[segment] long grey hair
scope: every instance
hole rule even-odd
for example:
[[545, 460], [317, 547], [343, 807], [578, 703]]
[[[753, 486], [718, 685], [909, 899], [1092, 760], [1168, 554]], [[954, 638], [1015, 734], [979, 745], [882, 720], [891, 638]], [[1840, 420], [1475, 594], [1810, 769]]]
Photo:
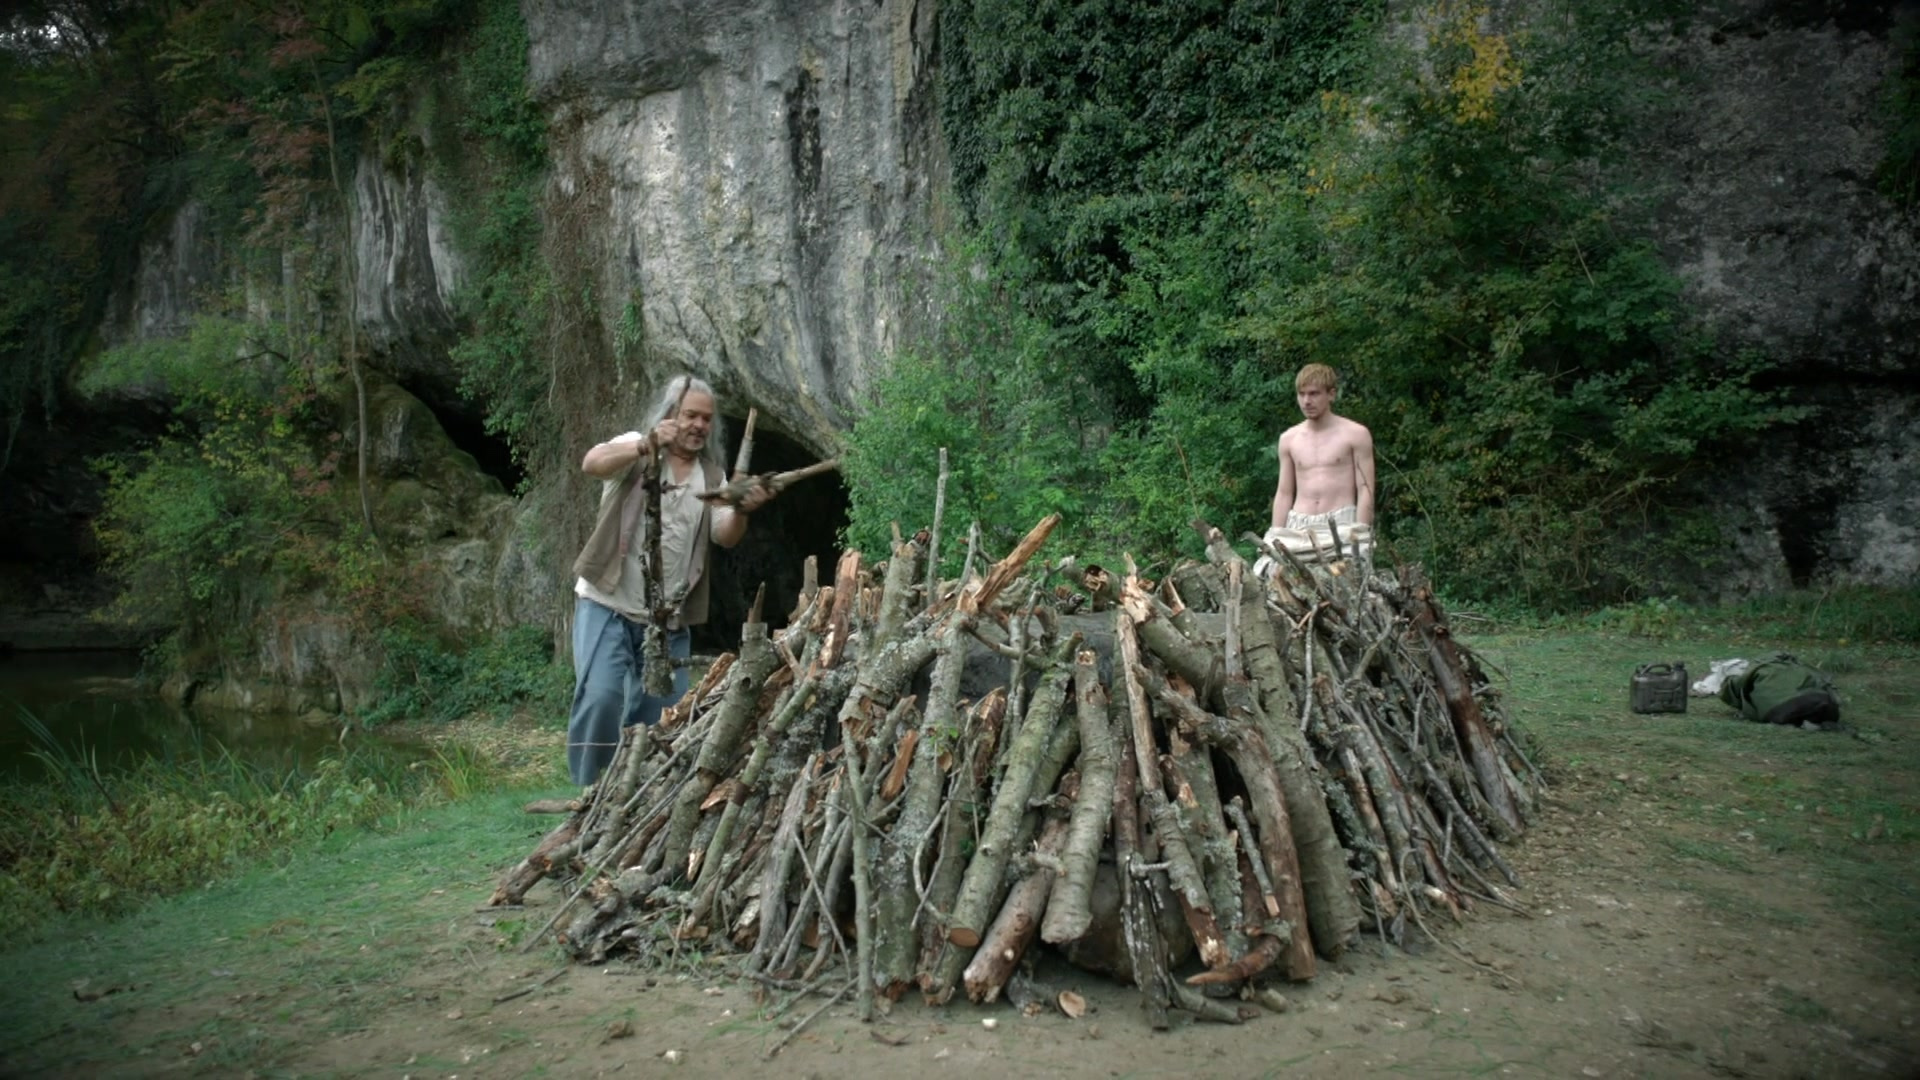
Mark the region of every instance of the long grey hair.
[[679, 405], [686, 393], [699, 392], [706, 394], [713, 401], [715, 410], [707, 441], [700, 456], [724, 476], [727, 471], [725, 422], [719, 411], [718, 398], [708, 383], [690, 374], [683, 374], [668, 380], [648, 413], [640, 431], [644, 434], [653, 430], [662, 420], [671, 418], [677, 413]]

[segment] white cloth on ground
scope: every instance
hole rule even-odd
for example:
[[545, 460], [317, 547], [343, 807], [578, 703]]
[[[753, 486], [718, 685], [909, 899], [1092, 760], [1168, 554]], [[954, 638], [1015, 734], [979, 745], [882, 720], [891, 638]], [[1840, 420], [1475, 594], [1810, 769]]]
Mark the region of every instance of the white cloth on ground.
[[1690, 685], [1690, 695], [1696, 697], [1715, 697], [1726, 680], [1743, 674], [1751, 665], [1752, 661], [1742, 658], [1731, 658], [1711, 661], [1709, 673]]

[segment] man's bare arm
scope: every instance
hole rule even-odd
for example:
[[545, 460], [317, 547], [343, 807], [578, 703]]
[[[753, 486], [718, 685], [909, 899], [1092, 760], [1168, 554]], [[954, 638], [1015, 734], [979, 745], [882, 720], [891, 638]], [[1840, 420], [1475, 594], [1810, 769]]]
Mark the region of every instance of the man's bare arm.
[[671, 447], [680, 434], [680, 421], [675, 418], [662, 419], [646, 436], [639, 439], [617, 439], [596, 445], [587, 452], [582, 463], [582, 471], [601, 479], [611, 479], [619, 476], [637, 461], [649, 455], [658, 447]]
[[1273, 503], [1271, 525], [1276, 528], [1284, 526], [1296, 498], [1296, 476], [1288, 445], [1287, 435], [1283, 434], [1279, 440], [1277, 450], [1279, 461], [1278, 485]]
[[749, 515], [771, 499], [772, 495], [764, 485], [756, 485], [741, 502], [738, 507], [719, 505], [712, 510], [711, 534], [713, 541], [724, 548], [733, 548], [746, 534]]
[[1369, 430], [1358, 425], [1353, 447], [1353, 456], [1357, 502], [1356, 517], [1359, 522], [1373, 526], [1375, 515], [1376, 471], [1373, 443]]
[[638, 439], [615, 440], [594, 445], [584, 456], [581, 467], [583, 472], [601, 479], [611, 479], [622, 474], [643, 456], [652, 451], [651, 437]]

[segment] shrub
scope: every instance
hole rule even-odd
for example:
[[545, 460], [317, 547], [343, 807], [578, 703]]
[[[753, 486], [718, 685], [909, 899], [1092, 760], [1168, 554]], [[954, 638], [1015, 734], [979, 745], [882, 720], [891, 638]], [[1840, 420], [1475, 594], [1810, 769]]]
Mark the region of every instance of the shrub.
[[481, 712], [499, 715], [518, 705], [555, 715], [565, 708], [571, 689], [571, 673], [554, 661], [551, 635], [541, 627], [520, 626], [459, 646], [449, 646], [438, 636], [416, 624], [393, 627], [379, 634], [384, 662], [375, 683], [379, 702], [361, 718], [370, 725], [408, 717], [442, 722]]
[[50, 776], [39, 780], [17, 780], [0, 787], [0, 935], [17, 936], [56, 914], [117, 915], [149, 899], [201, 886], [249, 859], [315, 840], [338, 830], [363, 827], [415, 799], [441, 797], [440, 767], [422, 771], [394, 767], [389, 755], [363, 751], [327, 758], [308, 768], [278, 771], [244, 762], [223, 750], [189, 760], [146, 759], [125, 770], [103, 774], [83, 759], [49, 755]]
[[909, 492], [931, 493], [933, 439], [953, 442], [961, 504], [1005, 533], [1050, 508], [1067, 511], [1066, 545], [1162, 555], [1198, 546], [1186, 523], [1198, 514], [1233, 534], [1264, 526], [1277, 473], [1274, 440], [1294, 419], [1292, 373], [1310, 361], [1341, 371], [1343, 409], [1375, 432], [1385, 554], [1423, 562], [1457, 599], [1563, 610], [1674, 589], [1716, 532], [1679, 481], [1688, 461], [1736, 450], [1761, 431], [1799, 414], [1759, 388], [1776, 358], [1724, 352], [1690, 320], [1678, 282], [1640, 230], [1642, 193], [1618, 151], [1659, 105], [1635, 36], [1682, 6], [1651, 0], [1487, 6], [1440, 0], [1379, 26], [1377, 5], [1150, 4], [1119, 12], [1094, 0], [1037, 7], [998, 0], [943, 4], [946, 118], [969, 236], [955, 257], [946, 310], [959, 331], [917, 343], [897, 359], [849, 439], [853, 542], [872, 547]]

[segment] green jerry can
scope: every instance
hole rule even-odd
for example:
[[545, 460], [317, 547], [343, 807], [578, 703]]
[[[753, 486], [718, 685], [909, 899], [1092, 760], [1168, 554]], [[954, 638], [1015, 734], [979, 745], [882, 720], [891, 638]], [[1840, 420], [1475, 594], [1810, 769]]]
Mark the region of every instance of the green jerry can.
[[1689, 686], [1684, 663], [1642, 664], [1635, 670], [1631, 682], [1630, 703], [1634, 713], [1685, 713]]

